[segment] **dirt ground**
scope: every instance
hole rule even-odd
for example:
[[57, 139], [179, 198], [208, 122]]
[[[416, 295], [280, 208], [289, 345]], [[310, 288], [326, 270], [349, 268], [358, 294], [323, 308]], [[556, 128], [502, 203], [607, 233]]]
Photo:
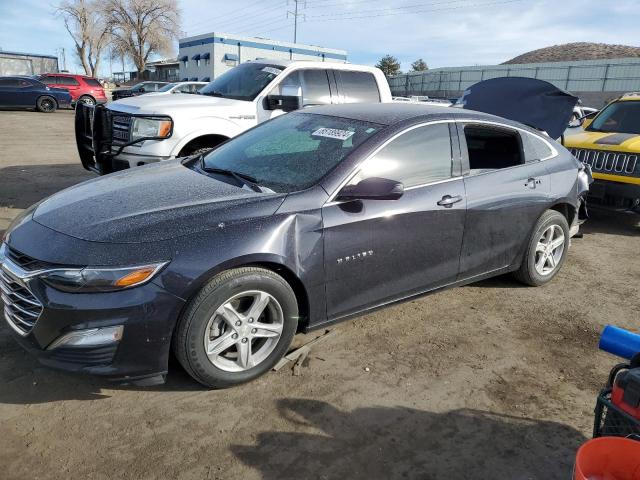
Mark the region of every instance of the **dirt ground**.
[[[0, 479], [112, 478], [125, 479], [361, 479], [570, 479], [575, 448], [590, 436], [596, 394], [616, 359], [597, 350], [598, 334], [606, 323], [638, 329], [640, 317], [640, 227], [637, 217], [596, 213], [584, 229], [584, 238], [574, 240], [564, 269], [548, 287], [526, 288], [505, 277], [439, 293], [374, 313], [334, 327], [338, 333], [315, 349], [299, 377], [286, 368], [239, 388], [209, 392], [194, 382], [174, 363], [166, 385], [148, 388], [104, 384], [91, 378], [67, 375], [40, 366], [14, 342], [5, 323], [0, 321]], [[0, 231], [22, 209], [44, 197], [94, 175], [81, 169], [74, 146], [72, 111], [48, 115], [31, 112], [0, 112]], [[299, 342], [307, 341], [317, 334], [297, 337]]]

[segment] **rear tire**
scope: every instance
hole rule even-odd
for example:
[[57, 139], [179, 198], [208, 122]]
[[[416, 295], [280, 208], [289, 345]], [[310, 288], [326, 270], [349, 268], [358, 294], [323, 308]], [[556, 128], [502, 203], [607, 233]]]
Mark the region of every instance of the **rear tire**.
[[526, 252], [519, 270], [514, 273], [515, 278], [529, 286], [540, 286], [550, 282], [562, 267], [566, 259], [570, 240], [568, 222], [564, 215], [554, 210], [546, 210], [539, 219], [528, 242]]
[[87, 104], [85, 105], [95, 106], [96, 102], [94, 98], [88, 95], [83, 95], [78, 99], [77, 104], [82, 103]]
[[176, 328], [173, 339], [174, 353], [185, 370], [199, 383], [212, 388], [227, 388], [255, 379], [270, 370], [286, 353], [297, 330], [298, 316], [298, 307], [295, 295], [289, 284], [281, 277], [272, 271], [256, 267], [244, 267], [227, 271], [215, 276], [189, 303]]
[[36, 109], [43, 113], [51, 113], [55, 112], [57, 108], [57, 104], [56, 100], [52, 97], [44, 95], [38, 98], [36, 104]]

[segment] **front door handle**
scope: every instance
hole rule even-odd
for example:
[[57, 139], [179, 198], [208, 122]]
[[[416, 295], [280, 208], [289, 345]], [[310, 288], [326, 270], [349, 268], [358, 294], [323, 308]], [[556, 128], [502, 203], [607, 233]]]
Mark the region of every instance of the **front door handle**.
[[441, 200], [437, 202], [437, 205], [442, 206], [446, 208], [451, 208], [454, 204], [459, 202], [462, 200], [462, 196], [456, 196], [444, 195]]

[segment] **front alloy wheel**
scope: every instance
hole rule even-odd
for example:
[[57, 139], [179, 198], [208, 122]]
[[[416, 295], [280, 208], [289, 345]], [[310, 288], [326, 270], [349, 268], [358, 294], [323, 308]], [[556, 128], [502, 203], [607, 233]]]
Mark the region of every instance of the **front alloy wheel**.
[[222, 370], [232, 372], [245, 371], [263, 362], [273, 351], [277, 345], [282, 334], [284, 319], [281, 306], [273, 296], [263, 291], [252, 290], [240, 293], [227, 300], [216, 311], [209, 321], [205, 330], [204, 341], [204, 346], [211, 363]]
[[291, 287], [282, 277], [273, 271], [257, 267], [243, 267], [223, 272], [213, 277], [190, 302], [178, 323], [173, 338], [173, 349], [180, 363], [193, 378], [204, 385], [215, 388], [224, 388], [252, 380], [270, 370], [286, 353], [297, 330], [299, 311], [296, 297]]

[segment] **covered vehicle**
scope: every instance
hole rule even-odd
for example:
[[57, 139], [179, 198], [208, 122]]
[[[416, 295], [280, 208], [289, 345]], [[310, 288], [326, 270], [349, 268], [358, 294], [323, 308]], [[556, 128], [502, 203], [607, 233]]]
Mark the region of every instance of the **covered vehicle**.
[[35, 79], [21, 76], [7, 76], [5, 77], [0, 77], [0, 108], [21, 109], [33, 109], [45, 113], [50, 113], [55, 112], [57, 108], [65, 108], [71, 105], [72, 97], [66, 90], [57, 88], [50, 87]]
[[526, 284], [536, 286], [550, 282], [566, 262], [570, 236], [578, 231], [580, 197], [585, 191], [580, 164], [566, 149], [535, 129], [495, 116], [465, 110], [405, 103], [317, 106], [284, 115], [253, 128], [208, 153], [111, 174], [65, 190], [26, 210], [9, 228], [0, 255], [5, 318], [18, 341], [47, 365], [127, 381], [164, 377], [171, 348], [188, 373], [205, 386], [226, 387], [249, 381], [268, 371], [286, 352], [296, 332], [312, 330], [416, 296], [510, 272]]
[[610, 103], [595, 116], [584, 118], [582, 122], [582, 129], [577, 129], [565, 137], [565, 145], [578, 159], [587, 164], [593, 169], [594, 184], [591, 189], [589, 198], [592, 203], [608, 208], [640, 212], [640, 93], [631, 93], [622, 96]]

